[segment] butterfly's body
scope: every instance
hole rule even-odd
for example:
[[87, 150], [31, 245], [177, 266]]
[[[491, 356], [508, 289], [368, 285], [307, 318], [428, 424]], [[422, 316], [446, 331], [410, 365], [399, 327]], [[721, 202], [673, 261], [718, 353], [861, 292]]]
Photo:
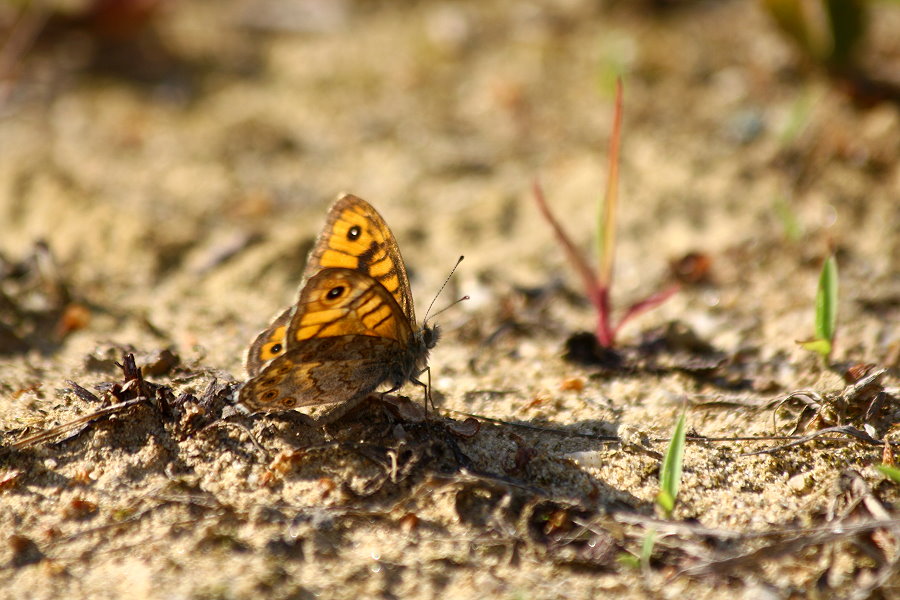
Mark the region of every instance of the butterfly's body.
[[392, 392], [409, 381], [420, 384], [416, 377], [427, 368], [428, 351], [438, 342], [439, 329], [425, 325], [417, 326], [405, 267], [393, 236], [382, 218], [367, 202], [346, 194], [330, 210], [327, 223], [309, 257], [297, 304], [279, 315], [249, 347], [246, 364], [250, 379], [241, 389], [237, 406], [248, 412], [265, 412], [338, 403], [355, 403], [386, 383]]

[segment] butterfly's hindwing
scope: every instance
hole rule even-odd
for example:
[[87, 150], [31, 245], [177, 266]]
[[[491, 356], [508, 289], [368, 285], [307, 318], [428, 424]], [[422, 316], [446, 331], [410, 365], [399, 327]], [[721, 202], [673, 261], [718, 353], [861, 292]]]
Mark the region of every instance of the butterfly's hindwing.
[[289, 307], [274, 319], [267, 329], [259, 333], [248, 349], [245, 359], [246, 369], [250, 377], [256, 376], [266, 363], [284, 353], [284, 348], [288, 326], [295, 307]]
[[403, 351], [395, 341], [376, 337], [350, 335], [338, 337], [306, 340], [300, 349], [290, 351], [275, 359], [256, 377], [247, 382], [240, 391], [239, 402], [248, 412], [273, 411], [346, 402], [367, 395], [388, 379], [398, 367], [394, 362]]

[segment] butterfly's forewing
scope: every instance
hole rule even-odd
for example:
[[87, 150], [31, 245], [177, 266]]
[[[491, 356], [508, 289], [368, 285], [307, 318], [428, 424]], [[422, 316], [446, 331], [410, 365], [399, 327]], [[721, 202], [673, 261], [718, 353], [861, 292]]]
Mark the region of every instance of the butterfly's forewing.
[[[415, 323], [414, 307], [405, 266], [396, 241], [385, 221], [369, 203], [356, 196], [345, 194], [330, 208], [325, 225], [307, 259], [301, 288], [322, 269], [332, 267], [346, 268], [366, 274], [378, 281], [391, 295], [409, 323]], [[248, 350], [245, 363], [248, 374], [255, 377], [267, 362], [284, 353], [293, 341], [285, 339], [286, 327], [292, 312], [292, 307], [279, 315], [266, 329], [258, 335]]]
[[238, 403], [249, 412], [283, 410], [296, 407], [342, 402], [365, 396], [387, 379], [394, 380], [409, 371], [416, 362], [415, 352], [410, 352], [411, 328], [396, 301], [377, 281], [365, 274], [345, 268], [326, 268], [310, 278], [301, 293], [286, 334], [287, 351], [273, 359], [241, 389]]
[[310, 277], [323, 268], [338, 267], [350, 269], [367, 274], [380, 283], [393, 297], [402, 310], [408, 321], [415, 322], [413, 301], [404, 262], [393, 234], [380, 214], [365, 200], [346, 193], [331, 207], [324, 227], [307, 260], [305, 276]]
[[341, 336], [350, 334], [392, 339], [402, 346], [408, 345], [411, 331], [410, 324], [393, 298], [379, 283], [366, 274], [343, 268], [325, 268], [310, 279], [302, 290], [288, 328], [286, 341], [289, 351], [310, 339]]

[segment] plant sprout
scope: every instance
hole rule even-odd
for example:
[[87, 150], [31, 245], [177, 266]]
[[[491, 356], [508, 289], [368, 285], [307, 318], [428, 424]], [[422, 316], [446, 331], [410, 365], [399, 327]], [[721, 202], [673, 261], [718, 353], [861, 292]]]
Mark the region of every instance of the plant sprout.
[[875, 465], [875, 468], [884, 475], [895, 483], [900, 483], [900, 469], [891, 465], [884, 464]]
[[679, 491], [682, 472], [682, 468], [686, 434], [685, 425], [685, 414], [683, 411], [676, 424], [660, 470], [660, 490], [656, 498], [656, 503], [663, 511], [666, 518], [670, 518], [675, 507], [676, 498]]
[[611, 321], [612, 307], [610, 298], [612, 285], [615, 247], [619, 154], [622, 116], [622, 84], [620, 78], [616, 84], [616, 91], [613, 130], [609, 146], [608, 180], [605, 195], [598, 207], [597, 224], [598, 237], [597, 241], [598, 269], [595, 273], [550, 210], [540, 185], [535, 181], [533, 188], [535, 198], [542, 215], [550, 225], [572, 264], [582, 280], [586, 295], [597, 311], [596, 340], [601, 347], [614, 348], [617, 334], [623, 325], [637, 315], [655, 308], [675, 293], [680, 287], [675, 285], [651, 295], [630, 305], [615, 324]]
[[800, 342], [801, 346], [806, 349], [820, 354], [827, 361], [832, 351], [836, 332], [838, 295], [838, 272], [835, 258], [832, 254], [825, 260], [820, 274], [815, 305], [815, 339]]

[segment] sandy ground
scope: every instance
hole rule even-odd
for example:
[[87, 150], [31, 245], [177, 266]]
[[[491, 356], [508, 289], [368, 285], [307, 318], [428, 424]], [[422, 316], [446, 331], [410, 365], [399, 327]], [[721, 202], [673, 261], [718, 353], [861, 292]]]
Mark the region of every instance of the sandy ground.
[[[872, 467], [883, 460], [882, 440], [896, 440], [900, 354], [900, 111], [895, 103], [861, 108], [799, 57], [752, 2], [688, 2], [661, 9], [647, 3], [550, 2], [170, 2], [144, 32], [107, 46], [74, 25], [51, 23], [4, 82], [0, 121], [0, 531], [0, 598], [395, 598], [798, 597], [817, 587], [824, 597], [871, 593], [897, 597], [897, 489]], [[243, 350], [276, 312], [293, 302], [306, 255], [332, 201], [343, 190], [365, 197], [386, 216], [407, 261], [420, 317], [460, 254], [466, 257], [437, 307], [465, 293], [472, 298], [437, 317], [446, 334], [430, 360], [439, 416], [425, 424], [412, 405], [371, 403], [319, 431], [288, 415], [219, 418], [243, 373]], [[555, 212], [580, 244], [591, 248], [612, 120], [612, 80], [617, 71], [625, 78], [619, 241], [614, 299], [619, 308], [672, 282], [670, 263], [694, 251], [710, 259], [710, 274], [621, 330], [626, 368], [611, 369], [563, 360], [566, 339], [595, 325], [579, 283], [530, 195], [531, 182], [539, 177]], [[688, 442], [680, 496], [672, 518], [653, 522], [661, 453], [683, 407], [690, 435], [717, 438], [784, 435], [843, 424], [867, 433], [869, 441], [838, 434], [762, 455], [786, 440]], [[830, 367], [795, 344], [813, 334], [813, 307], [819, 267], [832, 247], [840, 267], [839, 335]], [[887, 74], [900, 60], [900, 9], [877, 2], [864, 57], [872, 71]], [[43, 442], [14, 446], [16, 441], [142, 393], [155, 398]], [[849, 367], [861, 363], [888, 369], [871, 389], [840, 394]], [[797, 389], [817, 392], [825, 408], [813, 419], [796, 399], [775, 412], [775, 403]], [[149, 384], [126, 383], [117, 365], [131, 351]], [[658, 540], [644, 567], [629, 565], [652, 529]], [[847, 534], [848, 527], [875, 519], [891, 524]], [[462, 412], [501, 420], [473, 423]]]

